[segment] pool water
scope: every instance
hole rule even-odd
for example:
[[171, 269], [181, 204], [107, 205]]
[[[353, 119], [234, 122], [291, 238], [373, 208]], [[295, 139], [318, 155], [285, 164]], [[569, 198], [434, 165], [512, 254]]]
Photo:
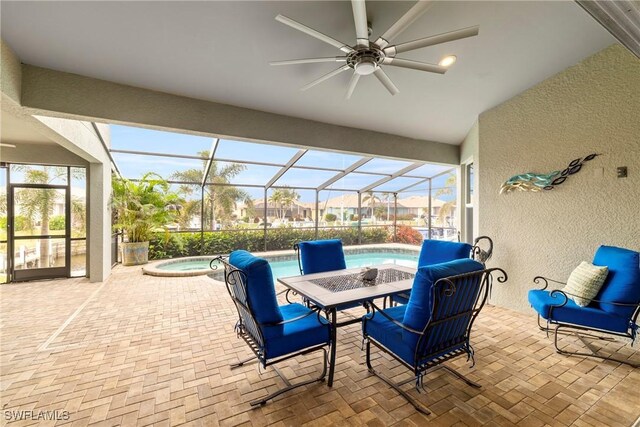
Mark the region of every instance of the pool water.
[[164, 264], [161, 269], [165, 270], [174, 271], [185, 271], [200, 270], [209, 268], [210, 260], [195, 260], [191, 261], [175, 262]]
[[[346, 253], [346, 260], [347, 268], [356, 268], [384, 264], [393, 264], [415, 268], [417, 265], [418, 253], [384, 252], [370, 252], [368, 253], [356, 253], [352, 254]], [[165, 276], [186, 276], [196, 274], [204, 274], [211, 273], [210, 267], [211, 257], [203, 257], [201, 258], [172, 260], [159, 264], [153, 268], [156, 270], [160, 270], [160, 274], [147, 271], [147, 274], [151, 274]], [[295, 276], [300, 274], [297, 259], [294, 258], [290, 260], [270, 261], [270, 265], [275, 279], [282, 277]], [[162, 274], [161, 271], [166, 271], [166, 274]], [[269, 256], [264, 257], [269, 261]], [[218, 272], [223, 271], [219, 267]]]
[[[370, 266], [381, 264], [394, 264], [403, 266], [417, 268], [418, 254], [388, 253], [380, 252], [382, 253], [346, 254], [346, 260], [347, 268], [354, 268]], [[270, 263], [274, 279], [281, 277], [295, 276], [300, 274], [297, 259], [286, 261], [275, 261]]]

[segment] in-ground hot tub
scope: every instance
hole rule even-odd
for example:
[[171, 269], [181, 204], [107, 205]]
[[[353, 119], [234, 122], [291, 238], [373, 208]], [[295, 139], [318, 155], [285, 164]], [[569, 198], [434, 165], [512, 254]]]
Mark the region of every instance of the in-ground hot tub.
[[[346, 262], [348, 268], [364, 267], [381, 264], [395, 264], [416, 268], [420, 247], [401, 244], [382, 244], [380, 245], [353, 246], [344, 248]], [[223, 269], [219, 268], [212, 271], [211, 262], [216, 256], [197, 256], [158, 261], [143, 267], [143, 272], [148, 275], [168, 277], [185, 277], [209, 274], [213, 279], [222, 280]], [[292, 276], [300, 274], [297, 259], [296, 253], [290, 250], [284, 251], [261, 253], [255, 254], [268, 260], [272, 270], [274, 278]]]
[[212, 273], [211, 263], [216, 256], [196, 256], [194, 257], [186, 257], [159, 261], [151, 263], [143, 267], [143, 273], [154, 276], [165, 277], [187, 277], [203, 275]]

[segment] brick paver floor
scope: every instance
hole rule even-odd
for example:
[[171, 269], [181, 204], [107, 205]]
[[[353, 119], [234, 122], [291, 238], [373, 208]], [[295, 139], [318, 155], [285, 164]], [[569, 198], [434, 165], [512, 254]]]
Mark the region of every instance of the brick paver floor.
[[[283, 385], [273, 369], [259, 370], [255, 363], [232, 371], [227, 365], [250, 354], [233, 329], [236, 317], [223, 283], [203, 277], [173, 279], [143, 276], [140, 269], [119, 267], [105, 284], [94, 284], [82, 279], [0, 285], [1, 356], [0, 387], [2, 410], [0, 423], [11, 425], [182, 425], [363, 425], [523, 425], [631, 426], [640, 415], [640, 370], [617, 364], [555, 354], [551, 341], [535, 327], [535, 316], [487, 305], [476, 323], [472, 341], [476, 351], [477, 365], [470, 369], [463, 359], [449, 363], [484, 386], [475, 390], [441, 370], [428, 375], [426, 382], [427, 393], [418, 394], [410, 385], [404, 386], [433, 412], [429, 417], [418, 413], [389, 387], [367, 373], [361, 348], [361, 332], [357, 325], [338, 330], [338, 357], [334, 388], [320, 382], [284, 395], [258, 409], [251, 409], [248, 402]], [[281, 371], [289, 377], [310, 378], [320, 372], [320, 354], [283, 362]], [[408, 378], [408, 373], [390, 358], [376, 353], [374, 364], [383, 372], [397, 379]], [[605, 349], [640, 362], [640, 353], [621, 343], [607, 343]], [[576, 347], [579, 343], [574, 337], [563, 337], [562, 345]], [[32, 420], [56, 414], [58, 421]]]

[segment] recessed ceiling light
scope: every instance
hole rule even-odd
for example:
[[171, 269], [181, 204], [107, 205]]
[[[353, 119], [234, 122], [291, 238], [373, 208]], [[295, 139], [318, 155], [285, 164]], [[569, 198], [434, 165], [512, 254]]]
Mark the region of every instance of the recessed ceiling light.
[[449, 55], [444, 57], [437, 63], [441, 66], [446, 67], [452, 66], [451, 65], [456, 62], [457, 58], [455, 55]]
[[16, 145], [7, 143], [0, 143], [0, 147], [15, 148], [16, 148]]

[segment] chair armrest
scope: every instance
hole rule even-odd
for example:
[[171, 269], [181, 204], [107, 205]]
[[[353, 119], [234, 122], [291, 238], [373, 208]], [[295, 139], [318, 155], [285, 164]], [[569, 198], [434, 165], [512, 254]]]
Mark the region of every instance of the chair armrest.
[[542, 276], [536, 276], [532, 281], [536, 284], [541, 284], [541, 282], [544, 282], [544, 286], [539, 290], [545, 290], [549, 286], [549, 282], [551, 282], [559, 284], [566, 285], [566, 282], [563, 282], [552, 279]]
[[[636, 307], [636, 308], [640, 307], [640, 302], [638, 303], [624, 303], [616, 302], [604, 301], [598, 300], [594, 298], [595, 299], [590, 299], [590, 302], [595, 302], [603, 304], [607, 304], [624, 307]], [[562, 293], [568, 296], [576, 297], [585, 299], [584, 298], [584, 297], [563, 291], [557, 291]]]
[[294, 322], [305, 318], [315, 313], [319, 315], [319, 308], [313, 307], [315, 308], [310, 309], [310, 311], [303, 315], [296, 317], [292, 319], [284, 320], [279, 322], [267, 323], [260, 323], [259, 325], [264, 327], [268, 327], [279, 326]]
[[377, 312], [397, 326], [407, 331], [418, 335], [422, 335], [424, 331], [419, 331], [411, 328], [396, 320], [391, 317], [387, 314], [371, 301], [367, 301], [366, 304], [370, 306], [373, 310], [372, 311], [372, 318]]

